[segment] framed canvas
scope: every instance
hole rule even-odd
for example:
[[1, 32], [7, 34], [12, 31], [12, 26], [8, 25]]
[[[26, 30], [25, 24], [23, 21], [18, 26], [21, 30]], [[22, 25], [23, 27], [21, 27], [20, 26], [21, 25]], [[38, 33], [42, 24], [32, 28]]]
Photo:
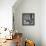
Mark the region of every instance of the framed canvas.
[[34, 25], [35, 23], [35, 13], [23, 13], [22, 16], [22, 25]]

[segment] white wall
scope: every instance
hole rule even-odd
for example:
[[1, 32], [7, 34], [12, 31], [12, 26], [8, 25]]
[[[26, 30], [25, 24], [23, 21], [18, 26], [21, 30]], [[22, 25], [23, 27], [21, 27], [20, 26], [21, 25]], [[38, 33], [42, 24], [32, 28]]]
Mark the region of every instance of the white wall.
[[6, 27], [10, 29], [12, 28], [12, 8], [13, 4], [17, 1], [15, 0], [0, 0], [0, 27]]
[[42, 46], [46, 46], [46, 0], [42, 0], [41, 5], [41, 13], [40, 20], [40, 24], [41, 34]]
[[[31, 39], [35, 41], [36, 46], [41, 46], [41, 36], [40, 31], [41, 33], [40, 28], [40, 21], [39, 23], [40, 19], [40, 17], [41, 13], [40, 15], [41, 11], [41, 1], [39, 0], [23, 0], [22, 3], [21, 2], [19, 6], [16, 7], [18, 8], [14, 8], [17, 6], [15, 4], [13, 10], [14, 14], [15, 24], [15, 29], [19, 30], [18, 31], [18, 32], [22, 32], [24, 37], [24, 38], [28, 37], [26, 38]], [[22, 23], [22, 13], [33, 13], [31, 12], [35, 13], [35, 25], [33, 26], [23, 26]]]

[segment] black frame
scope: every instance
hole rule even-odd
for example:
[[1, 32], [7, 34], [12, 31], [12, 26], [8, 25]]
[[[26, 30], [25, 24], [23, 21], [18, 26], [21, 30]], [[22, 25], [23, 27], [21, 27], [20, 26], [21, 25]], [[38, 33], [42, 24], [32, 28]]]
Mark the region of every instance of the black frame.
[[35, 25], [35, 13], [23, 13], [22, 16], [22, 25]]

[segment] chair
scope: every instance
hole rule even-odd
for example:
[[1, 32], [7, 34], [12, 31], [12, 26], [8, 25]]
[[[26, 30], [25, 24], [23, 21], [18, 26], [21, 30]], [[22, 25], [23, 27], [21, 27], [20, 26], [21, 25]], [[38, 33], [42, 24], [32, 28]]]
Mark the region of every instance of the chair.
[[25, 42], [25, 46], [35, 46], [35, 43], [31, 40], [26, 40]]

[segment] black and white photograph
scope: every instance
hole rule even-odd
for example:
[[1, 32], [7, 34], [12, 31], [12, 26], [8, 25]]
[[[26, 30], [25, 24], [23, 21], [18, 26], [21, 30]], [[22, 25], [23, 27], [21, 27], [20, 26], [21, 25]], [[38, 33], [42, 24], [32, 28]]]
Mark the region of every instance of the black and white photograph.
[[35, 23], [35, 14], [33, 13], [23, 13], [22, 16], [22, 24], [25, 25], [34, 25]]

